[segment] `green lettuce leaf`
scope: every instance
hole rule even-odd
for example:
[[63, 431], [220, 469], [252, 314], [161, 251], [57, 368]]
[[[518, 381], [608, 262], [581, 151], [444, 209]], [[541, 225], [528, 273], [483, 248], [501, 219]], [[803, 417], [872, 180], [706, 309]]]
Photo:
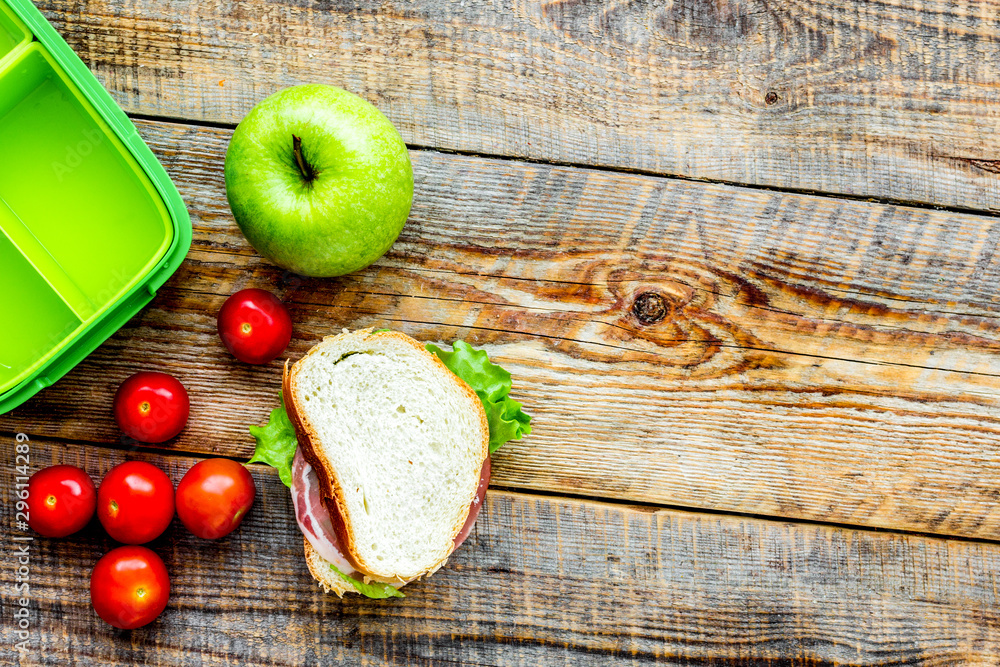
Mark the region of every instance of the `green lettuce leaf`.
[[374, 599], [383, 599], [392, 597], [401, 598], [406, 597], [398, 589], [388, 584], [376, 582], [372, 582], [367, 584], [363, 582], [348, 576], [343, 573], [331, 563], [330, 568], [341, 578], [346, 582], [350, 584], [361, 594]]
[[489, 422], [490, 438], [489, 448], [491, 454], [510, 440], [517, 440], [531, 432], [530, 422], [531, 418], [521, 410], [522, 404], [507, 397], [512, 387], [511, 374], [501, 367], [490, 362], [487, 353], [482, 350], [476, 350], [463, 341], [455, 341], [452, 351], [445, 351], [430, 343], [425, 347], [434, 354], [454, 373], [467, 383], [475, 392], [482, 402]]
[[281, 480], [286, 486], [291, 487], [292, 476], [291, 465], [298, 445], [295, 431], [282, 402], [280, 406], [271, 411], [269, 423], [265, 426], [250, 426], [249, 431], [256, 441], [257, 445], [253, 456], [247, 463], [261, 462], [266, 463], [277, 469]]

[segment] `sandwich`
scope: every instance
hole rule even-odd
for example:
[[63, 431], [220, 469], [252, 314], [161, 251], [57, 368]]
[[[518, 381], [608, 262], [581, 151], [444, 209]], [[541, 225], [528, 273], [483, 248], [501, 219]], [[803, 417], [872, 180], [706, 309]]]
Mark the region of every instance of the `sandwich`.
[[282, 405], [272, 411], [268, 425], [249, 427], [258, 444], [251, 462], [260, 461], [274, 466], [291, 492], [308, 570], [324, 589], [340, 596], [351, 591], [375, 598], [404, 597], [398, 588], [434, 573], [467, 537], [479, 513], [490, 478], [490, 454], [506, 442], [530, 433], [530, 419], [510, 396], [511, 375], [489, 361], [486, 353], [458, 340], [450, 352], [387, 329], [366, 329], [325, 338], [292, 366], [286, 361], [282, 386]]

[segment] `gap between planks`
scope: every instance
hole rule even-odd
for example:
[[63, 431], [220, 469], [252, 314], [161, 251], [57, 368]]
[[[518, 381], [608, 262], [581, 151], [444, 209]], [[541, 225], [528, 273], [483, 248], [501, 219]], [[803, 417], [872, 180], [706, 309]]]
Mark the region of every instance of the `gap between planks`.
[[[642, 176], [695, 183], [722, 185], [774, 193], [821, 197], [851, 201], [974, 215], [986, 218], [1000, 218], [1000, 210], [995, 211], [951, 205], [939, 205], [918, 200], [898, 199], [789, 187], [784, 187], [732, 180], [689, 176], [678, 173], [670, 173], [613, 165], [600, 165], [494, 153], [488, 153], [407, 143], [409, 151], [426, 151], [458, 156], [571, 168], [584, 170]], [[228, 130], [233, 131], [238, 123], [231, 123], [129, 112], [129, 118], [136, 121]]]
[[[568, 492], [495, 484], [491, 481], [489, 490], [513, 493], [526, 497], [548, 498], [557, 501], [562, 499], [587, 503], [600, 504], [643, 512], [667, 511], [709, 516], [731, 517], [772, 523], [782, 525], [818, 526], [876, 534], [897, 534], [929, 539], [1000, 545], [1000, 538], [996, 539], [958, 535], [945, 535], [915, 530], [875, 527], [858, 524], [841, 523], [799, 518], [784, 518], [760, 514], [620, 499], [612, 497], [601, 497]], [[173, 457], [196, 459], [225, 458], [241, 464], [247, 464], [246, 459], [222, 453], [209, 453], [166, 448], [135, 442], [127, 442], [127, 437], [123, 435], [121, 443], [113, 443], [46, 436], [40, 440], [64, 446], [74, 446], [96, 447], [116, 452], [132, 453], [141, 452], [144, 456]], [[18, 433], [0, 431], [0, 438], [13, 438]], [[248, 465], [257, 466], [259, 471], [271, 467], [267, 464], [256, 462]]]

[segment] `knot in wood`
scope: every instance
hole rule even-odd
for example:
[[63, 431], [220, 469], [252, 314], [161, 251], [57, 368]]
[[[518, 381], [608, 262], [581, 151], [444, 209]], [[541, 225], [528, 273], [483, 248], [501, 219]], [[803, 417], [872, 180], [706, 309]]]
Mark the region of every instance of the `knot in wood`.
[[661, 294], [651, 291], [647, 291], [639, 294], [635, 299], [632, 306], [632, 311], [641, 324], [647, 325], [651, 325], [662, 321], [666, 316], [668, 312], [668, 305], [666, 300]]

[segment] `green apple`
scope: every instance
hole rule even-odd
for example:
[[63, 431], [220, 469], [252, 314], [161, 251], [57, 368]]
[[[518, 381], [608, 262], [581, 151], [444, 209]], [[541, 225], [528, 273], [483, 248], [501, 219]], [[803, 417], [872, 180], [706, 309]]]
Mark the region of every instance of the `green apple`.
[[256, 251], [282, 268], [308, 276], [338, 276], [363, 268], [381, 257], [396, 240], [409, 214], [413, 193], [413, 176], [408, 151], [399, 133], [385, 116], [367, 101], [342, 89], [326, 85], [300, 85], [277, 92], [256, 105], [235, 130], [224, 161], [227, 198], [237, 224]]

